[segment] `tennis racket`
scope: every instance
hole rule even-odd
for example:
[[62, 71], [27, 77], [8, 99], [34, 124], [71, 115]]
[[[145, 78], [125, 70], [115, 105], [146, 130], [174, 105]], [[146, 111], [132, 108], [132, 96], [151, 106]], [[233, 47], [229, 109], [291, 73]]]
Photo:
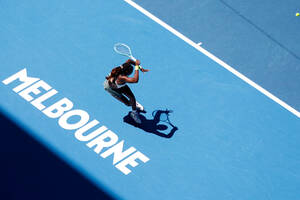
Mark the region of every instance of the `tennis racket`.
[[[133, 57], [130, 47], [125, 44], [121, 43], [118, 43], [114, 45], [114, 48], [115, 52], [121, 55], [126, 56], [135, 61], [136, 61], [136, 58]], [[142, 67], [141, 65], [140, 67]]]

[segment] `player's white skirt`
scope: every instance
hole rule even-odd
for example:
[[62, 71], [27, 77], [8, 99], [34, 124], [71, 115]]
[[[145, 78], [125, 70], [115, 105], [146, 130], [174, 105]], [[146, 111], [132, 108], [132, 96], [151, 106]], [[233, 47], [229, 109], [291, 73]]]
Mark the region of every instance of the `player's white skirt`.
[[116, 90], [118, 89], [115, 89], [111, 88], [108, 82], [108, 80], [105, 80], [103, 84], [105, 90], [113, 96], [119, 98], [123, 97], [122, 96], [122, 94], [121, 94]]

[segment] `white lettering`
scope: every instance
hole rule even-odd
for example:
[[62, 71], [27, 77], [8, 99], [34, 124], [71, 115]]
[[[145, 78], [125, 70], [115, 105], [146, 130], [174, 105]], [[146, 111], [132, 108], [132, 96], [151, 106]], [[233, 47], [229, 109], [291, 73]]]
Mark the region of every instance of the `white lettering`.
[[65, 98], [64, 98], [50, 106], [44, 110], [43, 111], [44, 114], [51, 118], [57, 118], [61, 116], [64, 112], [72, 109], [73, 105], [73, 104], [69, 99]]
[[123, 140], [117, 144], [109, 149], [103, 153], [102, 152], [101, 157], [105, 158], [112, 154], [114, 154], [113, 160], [113, 164], [115, 164], [117, 163], [132, 153], [136, 150], [134, 147], [130, 147], [130, 148], [123, 152], [122, 153], [124, 142], [124, 140]]
[[98, 124], [100, 123], [96, 120], [94, 120], [90, 122], [76, 131], [75, 133], [75, 137], [80, 141], [88, 141], [92, 139], [102, 133], [108, 129], [104, 126], [102, 126], [91, 133], [87, 134], [88, 135], [83, 135], [86, 131]]
[[2, 81], [5, 85], [9, 84], [17, 79], [19, 79], [19, 81], [24, 82], [12, 90], [17, 93], [30, 85], [35, 82], [39, 80], [39, 78], [28, 77], [26, 68], [24, 68], [24, 69], [9, 77], [3, 81]]
[[[125, 140], [118, 142], [119, 136], [105, 126], [94, 127], [100, 123], [95, 119], [89, 122], [90, 116], [86, 111], [77, 109], [72, 110], [73, 106], [73, 102], [65, 97], [48, 107], [46, 107], [43, 103], [50, 98], [58, 93], [58, 92], [45, 82], [38, 78], [28, 77], [26, 67], [24, 69], [14, 74], [2, 81], [6, 86], [16, 80], [20, 82], [13, 90], [15, 92], [31, 104], [50, 118], [58, 118], [58, 125], [67, 130], [73, 130], [77, 129], [74, 134], [75, 138], [79, 141], [88, 142], [86, 145], [103, 158], [106, 158], [113, 154], [113, 165], [119, 170], [126, 175], [132, 172], [127, 166], [135, 167], [139, 164], [136, 160], [138, 159], [145, 163], [151, 160], [146, 156], [137, 150], [133, 146], [123, 151]], [[76, 119], [71, 118], [76, 116]]]
[[30, 101], [34, 98], [30, 95], [31, 92], [35, 94], [36, 95], [40, 94], [42, 92], [38, 89], [41, 88], [42, 88], [46, 90], [47, 91], [51, 89], [51, 86], [50, 86], [42, 80], [39, 81], [33, 85], [25, 89], [18, 94], [25, 99], [25, 100]]
[[126, 175], [127, 175], [132, 172], [131, 171], [131, 170], [126, 167], [128, 164], [132, 166], [133, 167], [135, 167], [139, 164], [134, 160], [138, 159], [144, 162], [145, 163], [150, 160], [150, 159], [140, 152], [139, 151], [137, 152], [125, 159], [115, 166], [117, 168]]
[[[72, 110], [64, 114], [60, 117], [58, 122], [61, 127], [67, 130], [73, 130], [79, 128], [85, 124], [89, 121], [89, 115], [86, 111], [80, 110]], [[73, 116], [80, 116], [80, 120], [78, 122], [74, 123], [68, 123], [68, 119]]]
[[43, 95], [32, 101], [31, 104], [37, 108], [37, 109], [42, 110], [46, 107], [42, 104], [42, 103], [48, 99], [58, 93], [57, 92], [55, 89], [53, 89]]
[[[94, 146], [96, 146], [96, 149], [95, 147], [94, 151], [99, 154], [104, 147], [109, 147], [115, 144], [118, 140], [118, 136], [114, 133], [112, 131], [108, 130], [108, 131], [99, 136], [87, 144], [88, 147], [91, 148]], [[104, 141], [108, 139], [110, 140], [108, 141]]]

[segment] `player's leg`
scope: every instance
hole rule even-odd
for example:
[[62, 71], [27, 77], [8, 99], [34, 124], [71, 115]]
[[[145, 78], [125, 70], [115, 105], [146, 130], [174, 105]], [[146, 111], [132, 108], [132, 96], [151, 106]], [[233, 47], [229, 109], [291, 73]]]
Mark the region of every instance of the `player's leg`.
[[136, 105], [136, 101], [135, 97], [130, 88], [127, 85], [119, 89], [122, 91], [122, 95], [123, 94], [129, 98], [130, 105], [132, 106], [132, 113], [131, 111], [130, 115], [134, 120], [137, 123], [141, 123], [141, 121], [138, 114]]
[[123, 95], [122, 94], [120, 90], [119, 92], [117, 88], [116, 90], [111, 88], [110, 88], [106, 80], [104, 83], [104, 89], [109, 93], [115, 98], [123, 103], [127, 106], [131, 106], [131, 104], [129, 100]]
[[125, 95], [125, 96], [129, 98], [129, 103], [132, 108], [132, 110], [136, 110], [137, 109], [136, 105], [136, 101], [135, 97], [130, 88], [127, 85], [121, 88], [119, 88], [121, 93]]
[[145, 111], [143, 106], [138, 102], [136, 101], [135, 97], [130, 88], [126, 85], [127, 86], [122, 87], [122, 94], [123, 94], [129, 98], [130, 104], [131, 105], [133, 110], [137, 110], [141, 112], [146, 113], [146, 111]]

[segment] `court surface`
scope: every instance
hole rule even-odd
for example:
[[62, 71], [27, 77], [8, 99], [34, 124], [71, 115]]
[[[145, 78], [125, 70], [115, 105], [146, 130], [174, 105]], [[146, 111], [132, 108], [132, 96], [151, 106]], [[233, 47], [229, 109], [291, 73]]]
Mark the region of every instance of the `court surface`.
[[[191, 0], [190, 4], [152, 1], [136, 1], [137, 5], [128, 0], [103, 1], [55, 0], [45, 2], [30, 0], [25, 2], [11, 1], [1, 1], [0, 42], [1, 46], [0, 101], [1, 113], [13, 120], [30, 135], [99, 187], [116, 199], [203, 199], [207, 200], [224, 199], [297, 199], [300, 194], [300, 163], [299, 78], [299, 34], [295, 34], [300, 26], [300, 18], [295, 17], [296, 8], [300, 9], [299, 3], [293, 0], [268, 7], [270, 0], [263, 3], [236, 3], [232, 1], [205, 1], [201, 3]], [[76, 130], [62, 128], [61, 118], [49, 118], [43, 111], [64, 97], [73, 102], [73, 109], [88, 112], [90, 122], [96, 118], [108, 131], [116, 134], [119, 142], [124, 141], [124, 151], [132, 147], [144, 155], [144, 162], [137, 159], [137, 167], [127, 166], [131, 173], [126, 175], [115, 167], [123, 161], [114, 162], [114, 155], [104, 158], [100, 155], [112, 147], [104, 147], [99, 154], [95, 152], [95, 146], [89, 148], [88, 141], [80, 141], [74, 134]], [[127, 115], [130, 110], [104, 91], [102, 83], [112, 68], [123, 63], [127, 59], [113, 52], [113, 44], [123, 42], [130, 46], [134, 54], [150, 72], [140, 75], [140, 83], [130, 86], [139, 102], [143, 104], [148, 112], [142, 116], [143, 124], [139, 126], [133, 125]], [[17, 80], [8, 84], [7, 78], [26, 68], [28, 77], [40, 78], [59, 93], [43, 102], [45, 108], [37, 109], [32, 102], [47, 92], [42, 89], [40, 94], [29, 93], [32, 99], [24, 99], [25, 88], [13, 91], [21, 82]], [[166, 109], [173, 110], [169, 117], [171, 122], [178, 130], [166, 123], [162, 127], [155, 123], [151, 112]], [[280, 9], [272, 15], [279, 19], [280, 14], [284, 13], [279, 24], [266, 25], [273, 21], [268, 16], [261, 21], [263, 7], [271, 10]], [[169, 26], [142, 13], [139, 4], [177, 30], [171, 30]], [[80, 121], [78, 116], [70, 118], [70, 124]], [[184, 4], [190, 15], [181, 12]], [[175, 9], [178, 15], [168, 18]], [[251, 15], [254, 5], [260, 7]], [[285, 32], [279, 35], [278, 26]], [[167, 130], [159, 130], [167, 125]]]

